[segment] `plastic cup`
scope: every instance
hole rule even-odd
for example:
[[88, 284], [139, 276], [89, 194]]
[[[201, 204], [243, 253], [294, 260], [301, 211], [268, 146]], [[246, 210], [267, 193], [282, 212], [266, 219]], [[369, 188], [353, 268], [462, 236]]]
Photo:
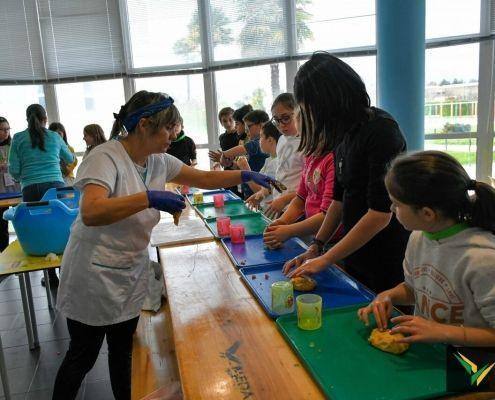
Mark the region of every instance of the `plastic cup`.
[[305, 294], [297, 296], [296, 301], [297, 307], [298, 327], [303, 330], [315, 330], [320, 328], [321, 326], [322, 304], [322, 300], [321, 296], [314, 294]]
[[195, 204], [199, 204], [203, 203], [203, 193], [201, 192], [195, 192], [193, 195], [193, 203]]
[[189, 194], [190, 190], [190, 187], [186, 185], [182, 185], [181, 189], [180, 190], [181, 194]]
[[230, 217], [218, 217], [216, 221], [218, 235], [221, 236], [229, 236], [231, 223]]
[[278, 281], [271, 284], [271, 308], [274, 313], [281, 315], [291, 313], [294, 311], [294, 305], [293, 286], [291, 282], [287, 281]]
[[234, 244], [241, 244], [245, 243], [245, 229], [243, 225], [241, 224], [230, 225], [230, 230], [231, 242]]
[[222, 194], [215, 194], [214, 196], [213, 194], [214, 206], [215, 208], [219, 208], [224, 206], [224, 195]]

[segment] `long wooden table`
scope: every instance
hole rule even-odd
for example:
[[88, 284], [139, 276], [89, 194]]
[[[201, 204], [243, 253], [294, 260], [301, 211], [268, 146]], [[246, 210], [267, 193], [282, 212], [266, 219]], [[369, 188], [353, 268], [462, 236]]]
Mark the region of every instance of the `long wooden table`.
[[[175, 348], [184, 399], [273, 399], [277, 398], [292, 399], [320, 399], [325, 398], [289, 346], [278, 332], [275, 324], [264, 312], [241, 281], [237, 272], [220, 244], [214, 241], [203, 243], [159, 249], [160, 260], [163, 267], [172, 321]], [[183, 213], [184, 218], [199, 218], [189, 205]]]
[[250, 398], [319, 399], [323, 396], [297, 358], [281, 336], [272, 320], [268, 318], [240, 280], [229, 259], [219, 244], [215, 242], [211, 242], [159, 250], [164, 272], [171, 312], [175, 346], [184, 397], [188, 399], [243, 399]]
[[[185, 399], [321, 399], [325, 397], [290, 347], [281, 336], [272, 320], [268, 317], [241, 281], [237, 271], [219, 243], [211, 242], [164, 248], [159, 249], [160, 261], [163, 267], [173, 330], [175, 352], [180, 376], [182, 392]], [[473, 393], [454, 396], [447, 399], [482, 400], [495, 398], [495, 393]], [[198, 218], [189, 206], [184, 213], [184, 218]]]

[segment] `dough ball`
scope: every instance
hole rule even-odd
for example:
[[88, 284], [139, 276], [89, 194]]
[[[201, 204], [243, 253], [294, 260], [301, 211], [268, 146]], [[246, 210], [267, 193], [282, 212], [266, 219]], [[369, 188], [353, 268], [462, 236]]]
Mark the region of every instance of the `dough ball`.
[[305, 276], [298, 276], [300, 277], [295, 277], [291, 279], [291, 281], [295, 290], [300, 291], [312, 291], [316, 286], [316, 281], [313, 279], [309, 277]]
[[383, 332], [376, 328], [372, 331], [368, 340], [371, 345], [383, 351], [388, 352], [394, 354], [400, 354], [404, 352], [409, 348], [409, 344], [405, 343], [399, 343], [395, 340], [405, 338], [404, 334], [398, 333], [393, 334], [388, 330]]

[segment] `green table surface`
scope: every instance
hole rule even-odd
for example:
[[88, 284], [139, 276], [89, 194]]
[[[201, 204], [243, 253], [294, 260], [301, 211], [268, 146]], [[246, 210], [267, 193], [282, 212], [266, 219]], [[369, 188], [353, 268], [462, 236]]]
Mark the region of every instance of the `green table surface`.
[[333, 400], [374, 399], [392, 400], [407, 399], [422, 399], [446, 394], [446, 347], [442, 345], [414, 344], [402, 355], [395, 355], [386, 353], [371, 346], [367, 340], [374, 326], [366, 327], [357, 317], [357, 310], [365, 304], [330, 310], [324, 310], [322, 314], [322, 327], [314, 331], [305, 331], [297, 328], [297, 317], [293, 315], [279, 317], [276, 322], [283, 335], [296, 352], [325, 394]]
[[[231, 224], [242, 224], [245, 228], [245, 235], [258, 235], [262, 234], [267, 226], [271, 222], [266, 217], [259, 213], [252, 214], [240, 215], [235, 216], [231, 216]], [[216, 218], [212, 218], [205, 220], [205, 222], [209, 230], [212, 232], [215, 237], [219, 238], [216, 223]]]
[[231, 216], [229, 217], [240, 215], [254, 214], [257, 213], [247, 208], [243, 201], [241, 200], [239, 201], [234, 201], [226, 202], [224, 206], [219, 208], [215, 208], [213, 204], [195, 204], [194, 207], [198, 212], [203, 219], [207, 219], [220, 217], [225, 216]]

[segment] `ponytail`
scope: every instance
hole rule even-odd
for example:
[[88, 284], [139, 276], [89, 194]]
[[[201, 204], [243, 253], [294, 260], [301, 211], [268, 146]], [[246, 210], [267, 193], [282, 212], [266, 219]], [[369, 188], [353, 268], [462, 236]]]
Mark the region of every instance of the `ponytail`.
[[[399, 201], [417, 209], [428, 207], [438, 212], [444, 217], [452, 219], [458, 222], [464, 222], [471, 226], [481, 228], [495, 233], [495, 189], [485, 183], [472, 180], [459, 162], [448, 154], [438, 151], [424, 151], [398, 157], [394, 160], [385, 178], [385, 184], [390, 195]], [[474, 191], [474, 195], [469, 194]]]
[[37, 104], [31, 104], [26, 110], [26, 115], [28, 123], [28, 131], [30, 136], [32, 148], [38, 147], [40, 150], [45, 151], [45, 128], [44, 126], [47, 118], [45, 109], [41, 105]]
[[489, 185], [485, 183], [477, 181], [473, 181], [472, 189], [474, 190], [475, 195], [472, 199], [471, 208], [471, 218], [470, 225], [478, 227], [495, 233], [495, 189]]

